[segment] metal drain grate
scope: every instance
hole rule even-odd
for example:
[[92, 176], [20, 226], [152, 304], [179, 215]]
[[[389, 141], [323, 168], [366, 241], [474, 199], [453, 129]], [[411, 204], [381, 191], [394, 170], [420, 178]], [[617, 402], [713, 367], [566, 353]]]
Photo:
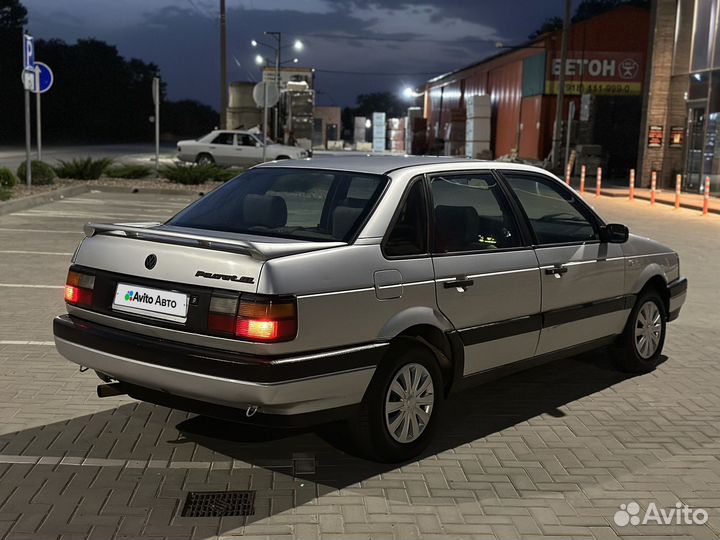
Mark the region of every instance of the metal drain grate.
[[189, 492], [187, 496], [181, 515], [184, 517], [212, 517], [235, 516], [247, 516], [254, 515], [255, 511], [254, 505], [256, 491], [244, 491], [206, 492]]

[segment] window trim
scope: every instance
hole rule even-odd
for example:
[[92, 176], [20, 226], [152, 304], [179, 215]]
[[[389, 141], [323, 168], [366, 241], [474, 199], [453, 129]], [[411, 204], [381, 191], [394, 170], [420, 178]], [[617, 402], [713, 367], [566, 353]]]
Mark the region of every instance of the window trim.
[[[495, 253], [500, 253], [524, 250], [532, 247], [531, 238], [526, 230], [525, 220], [521, 218], [518, 214], [512, 199], [508, 196], [507, 187], [502, 180], [495, 174], [493, 169], [473, 169], [469, 170], [457, 170], [434, 172], [426, 175], [426, 187], [428, 195], [428, 207], [429, 221], [432, 225], [427, 229], [431, 232], [429, 240], [429, 252], [434, 257], [469, 255]], [[431, 187], [431, 183], [434, 178], [440, 176], [465, 176], [473, 174], [487, 174], [493, 177], [498, 184], [501, 194], [507, 204], [508, 209], [515, 224], [520, 240], [520, 245], [506, 248], [469, 250], [441, 252], [436, 252], [434, 244], [435, 230], [434, 200]]]
[[[421, 174], [412, 178], [407, 184], [400, 201], [397, 205], [380, 244], [382, 256], [387, 260], [404, 260], [425, 258], [430, 256], [430, 221], [428, 212], [429, 208], [428, 187], [426, 176], [425, 174]], [[409, 197], [410, 192], [418, 181], [421, 185], [421, 192], [423, 199], [423, 210], [425, 225], [425, 252], [412, 255], [389, 255], [386, 250], [390, 234], [399, 220], [401, 211]]]
[[[600, 232], [605, 223], [579, 194], [557, 178], [549, 175], [532, 171], [504, 169], [496, 169], [495, 172], [504, 184], [527, 228], [532, 240], [531, 246], [536, 249], [540, 248], [600, 244]], [[531, 222], [519, 198], [510, 185], [508, 179], [504, 176], [506, 172], [513, 173], [530, 178], [536, 178], [547, 184], [551, 184], [556, 187], [558, 192], [564, 191], [572, 195], [573, 201], [564, 199], [589, 221], [598, 236], [599, 239], [549, 243], [539, 243]]]

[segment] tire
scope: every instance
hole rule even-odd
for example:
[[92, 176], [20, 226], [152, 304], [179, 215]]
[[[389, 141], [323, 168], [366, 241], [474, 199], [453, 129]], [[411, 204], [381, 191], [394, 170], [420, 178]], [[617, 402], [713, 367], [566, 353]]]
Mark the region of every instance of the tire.
[[[350, 426], [359, 448], [365, 456], [378, 461], [392, 463], [410, 460], [422, 452], [432, 439], [444, 401], [444, 390], [442, 374], [437, 360], [430, 350], [418, 344], [411, 343], [391, 347], [383, 362], [379, 366], [365, 394], [358, 417]], [[399, 393], [408, 380], [411, 387], [416, 379], [419, 391], [412, 394], [404, 401]], [[405, 410], [387, 411], [399, 407], [410, 407]], [[423, 421], [423, 413], [430, 416]]]
[[200, 153], [196, 158], [195, 163], [199, 165], [212, 165], [216, 162], [215, 161], [211, 154], [206, 153]]
[[631, 373], [647, 373], [656, 368], [659, 363], [661, 354], [665, 339], [667, 315], [664, 301], [656, 290], [650, 289], [640, 294], [630, 315], [625, 329], [618, 341], [615, 348], [615, 363], [620, 370]]
[[275, 160], [281, 160], [290, 159], [289, 156], [284, 155], [280, 155], [276, 157]]

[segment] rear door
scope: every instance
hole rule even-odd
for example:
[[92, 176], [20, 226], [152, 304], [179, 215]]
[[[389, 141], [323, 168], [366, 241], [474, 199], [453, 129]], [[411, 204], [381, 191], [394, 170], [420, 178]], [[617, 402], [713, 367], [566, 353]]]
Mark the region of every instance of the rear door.
[[436, 293], [439, 308], [453, 324], [463, 343], [465, 355], [463, 374], [469, 375], [533, 356], [539, 336], [541, 295], [538, 262], [528, 240], [511, 208], [505, 189], [490, 171], [433, 174], [429, 179], [432, 198], [433, 229], [432, 246]]
[[629, 313], [628, 299], [624, 298], [624, 259], [621, 245], [599, 242], [600, 221], [575, 192], [556, 180], [540, 174], [509, 170], [501, 172], [526, 215], [534, 236], [535, 249], [541, 270], [543, 326], [537, 351], [538, 355], [563, 349], [609, 336], [621, 332]]
[[216, 163], [219, 165], [227, 166], [236, 164], [234, 161], [236, 157], [235, 154], [235, 134], [231, 132], [221, 132], [210, 142], [209, 149]]

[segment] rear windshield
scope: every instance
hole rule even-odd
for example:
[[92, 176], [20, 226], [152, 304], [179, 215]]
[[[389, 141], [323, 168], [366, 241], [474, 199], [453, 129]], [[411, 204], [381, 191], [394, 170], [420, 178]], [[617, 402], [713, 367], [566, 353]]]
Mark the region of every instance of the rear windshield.
[[210, 193], [172, 218], [167, 224], [174, 226], [315, 241], [349, 241], [371, 211], [387, 183], [387, 178], [383, 176], [324, 170], [281, 168], [257, 168], [246, 172]]

